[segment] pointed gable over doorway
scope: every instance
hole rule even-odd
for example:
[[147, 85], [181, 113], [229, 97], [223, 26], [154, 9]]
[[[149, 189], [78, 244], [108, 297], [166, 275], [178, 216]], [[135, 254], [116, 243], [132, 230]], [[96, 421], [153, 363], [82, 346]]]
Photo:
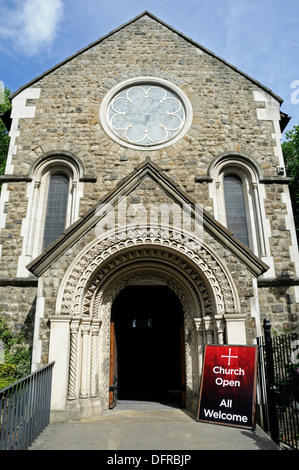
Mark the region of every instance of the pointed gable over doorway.
[[240, 260], [254, 276], [259, 276], [268, 270], [268, 266], [261, 260], [245, 245], [241, 242], [225, 227], [221, 224], [208, 212], [194, 201], [186, 192], [182, 190], [176, 182], [165, 174], [149, 157], [134, 170], [134, 171], [118, 183], [114, 189], [108, 193], [95, 205], [79, 218], [75, 223], [65, 230], [59, 238], [45, 249], [45, 251], [28, 265], [27, 269], [36, 276], [40, 275], [87, 231], [92, 230], [107, 214], [107, 210], [117, 208], [120, 202], [127, 198], [126, 209], [128, 218], [133, 214], [128, 208], [132, 202], [139, 202], [140, 186], [143, 182], [148, 198], [147, 203], [154, 204], [162, 201], [165, 204], [176, 204], [181, 208], [188, 206], [191, 218], [203, 224], [203, 236], [206, 232], [221, 244]]

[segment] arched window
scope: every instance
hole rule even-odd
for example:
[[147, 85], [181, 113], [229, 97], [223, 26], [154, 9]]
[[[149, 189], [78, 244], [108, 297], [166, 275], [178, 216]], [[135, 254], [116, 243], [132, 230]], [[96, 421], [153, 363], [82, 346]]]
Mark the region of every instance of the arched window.
[[51, 175], [49, 183], [45, 220], [43, 242], [43, 249], [59, 237], [65, 229], [66, 225], [69, 191], [69, 177], [65, 174], [61, 172], [58, 172]]
[[237, 238], [245, 244], [258, 256], [267, 256], [269, 248], [265, 240], [265, 227], [267, 223], [265, 215], [262, 211], [261, 198], [263, 194], [259, 184], [260, 174], [258, 169], [254, 162], [250, 159], [239, 155], [226, 155], [221, 157], [211, 165], [210, 171], [213, 181], [210, 186], [210, 193], [214, 204], [215, 218], [228, 228], [234, 235]]
[[27, 216], [22, 228], [24, 236], [24, 241], [22, 252], [27, 262], [40, 254], [45, 248], [59, 237], [65, 229], [73, 223], [79, 217], [79, 203], [83, 190], [83, 183], [79, 182], [83, 170], [75, 159], [68, 155], [52, 153], [44, 156], [34, 164], [31, 170], [32, 182], [28, 189], [28, 196], [29, 200]]
[[249, 246], [249, 241], [247, 225], [245, 202], [244, 197], [243, 188], [243, 184], [241, 179], [238, 175], [234, 174], [228, 174], [224, 176], [223, 183], [224, 194], [227, 226], [230, 231], [242, 242]]

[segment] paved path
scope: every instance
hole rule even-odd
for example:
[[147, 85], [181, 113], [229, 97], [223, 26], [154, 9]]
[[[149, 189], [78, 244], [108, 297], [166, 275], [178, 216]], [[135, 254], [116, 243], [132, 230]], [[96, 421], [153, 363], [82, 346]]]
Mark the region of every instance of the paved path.
[[71, 422], [50, 424], [31, 446], [30, 450], [157, 450], [277, 450], [278, 446], [259, 427], [254, 431], [224, 426], [196, 422], [195, 417], [186, 411], [155, 403], [131, 402], [121, 402], [115, 409], [105, 413], [103, 417], [77, 422]]

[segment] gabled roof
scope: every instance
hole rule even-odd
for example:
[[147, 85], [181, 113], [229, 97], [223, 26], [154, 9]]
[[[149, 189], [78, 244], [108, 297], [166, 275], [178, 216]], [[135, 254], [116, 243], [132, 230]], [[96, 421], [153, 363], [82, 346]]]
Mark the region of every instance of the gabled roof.
[[47, 75], [51, 73], [63, 65], [67, 63], [79, 55], [87, 51], [91, 48], [99, 44], [106, 39], [115, 33], [125, 28], [129, 25], [137, 21], [143, 17], [147, 16], [161, 24], [187, 41], [191, 44], [199, 48], [204, 52], [209, 55], [215, 58], [259, 87], [268, 93], [278, 101], [282, 105], [283, 100], [271, 90], [263, 85], [259, 82], [243, 72], [234, 66], [207, 49], [190, 38], [172, 27], [148, 11], [147, 10], [137, 16], [126, 23], [120, 26], [106, 35], [100, 38], [58, 64], [48, 70], [39, 76], [35, 78], [15, 92], [10, 96], [10, 100], [11, 99], [18, 95], [22, 91], [28, 87], [33, 85], [41, 79]]
[[83, 214], [76, 222], [66, 229], [59, 238], [46, 248], [44, 252], [30, 263], [27, 267], [28, 270], [37, 276], [41, 275], [45, 270], [85, 233], [94, 226], [106, 212], [105, 205], [116, 206], [120, 198], [124, 197], [133, 191], [145, 177], [149, 177], [153, 179], [158, 186], [176, 203], [182, 207], [186, 203], [191, 209], [191, 217], [202, 217], [203, 228], [220, 243], [233, 253], [249, 270], [253, 274], [258, 277], [270, 268], [264, 263], [244, 244], [239, 240], [226, 228], [214, 218], [211, 214], [204, 210], [199, 212], [195, 201], [185, 192], [180, 188], [178, 184], [165, 174], [159, 166], [153, 163], [149, 157], [130, 174], [118, 183], [114, 189], [108, 193], [95, 205]]

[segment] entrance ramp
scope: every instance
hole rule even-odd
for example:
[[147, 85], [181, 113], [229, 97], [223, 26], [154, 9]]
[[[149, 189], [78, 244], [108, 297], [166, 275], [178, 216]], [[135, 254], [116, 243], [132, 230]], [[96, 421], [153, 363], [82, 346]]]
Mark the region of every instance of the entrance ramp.
[[123, 401], [112, 410], [106, 412], [102, 417], [76, 422], [56, 423], [50, 424], [33, 444], [29, 450], [102, 450], [115, 451], [119, 450], [150, 451], [168, 451], [225, 450], [279, 450], [278, 446], [258, 427], [253, 431], [199, 422], [196, 422], [196, 417], [184, 409], [177, 408], [156, 402], [135, 402]]

